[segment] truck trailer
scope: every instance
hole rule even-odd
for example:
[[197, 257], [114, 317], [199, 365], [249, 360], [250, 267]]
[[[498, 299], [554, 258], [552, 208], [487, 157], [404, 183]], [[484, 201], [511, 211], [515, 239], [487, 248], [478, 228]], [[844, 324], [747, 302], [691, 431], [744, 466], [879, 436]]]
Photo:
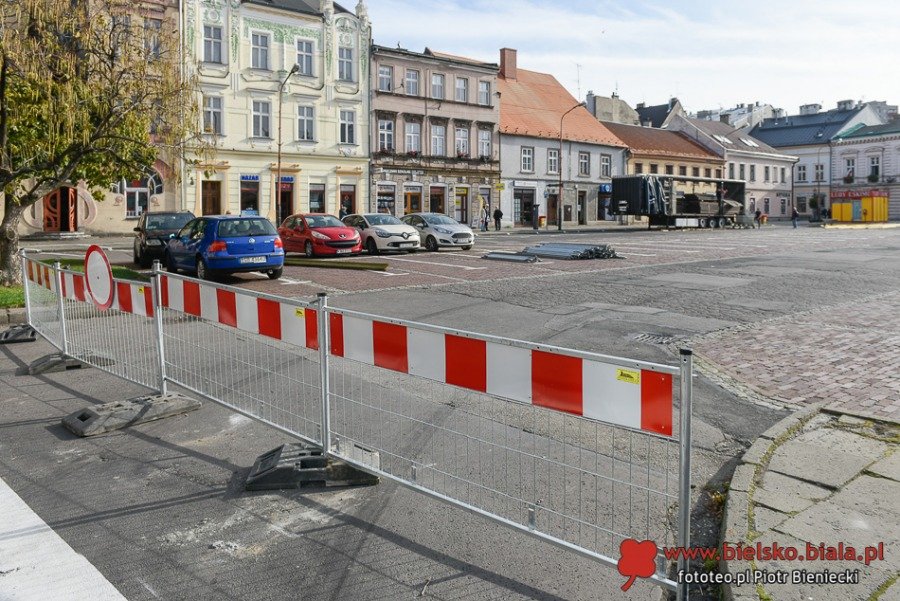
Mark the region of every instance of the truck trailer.
[[746, 220], [744, 199], [745, 181], [696, 177], [650, 174], [612, 177], [611, 209], [614, 214], [648, 218], [648, 227], [682, 228], [695, 227], [729, 227], [740, 221]]

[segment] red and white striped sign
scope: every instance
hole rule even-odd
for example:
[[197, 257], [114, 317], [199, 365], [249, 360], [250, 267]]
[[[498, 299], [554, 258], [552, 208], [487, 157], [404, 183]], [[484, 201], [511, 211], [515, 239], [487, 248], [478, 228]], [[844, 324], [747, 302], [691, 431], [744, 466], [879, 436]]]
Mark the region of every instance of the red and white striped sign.
[[161, 302], [164, 307], [249, 332], [265, 336], [299, 346], [318, 349], [316, 311], [293, 304], [236, 292], [208, 284], [162, 276], [161, 281]]

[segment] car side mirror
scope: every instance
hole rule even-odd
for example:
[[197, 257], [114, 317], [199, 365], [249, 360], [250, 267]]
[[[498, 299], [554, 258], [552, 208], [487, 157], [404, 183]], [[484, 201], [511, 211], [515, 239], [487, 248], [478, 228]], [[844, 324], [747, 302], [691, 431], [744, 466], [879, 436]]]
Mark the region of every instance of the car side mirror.
[[169, 234], [169, 239], [174, 239], [176, 236], [176, 234], [172, 233], [173, 234]]

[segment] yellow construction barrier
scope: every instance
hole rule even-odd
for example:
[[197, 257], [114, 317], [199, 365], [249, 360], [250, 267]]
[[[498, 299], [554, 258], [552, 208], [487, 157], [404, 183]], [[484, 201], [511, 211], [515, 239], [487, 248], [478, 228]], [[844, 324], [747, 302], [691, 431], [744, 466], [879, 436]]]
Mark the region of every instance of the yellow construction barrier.
[[831, 207], [831, 218], [840, 222], [886, 222], [888, 218], [888, 199], [885, 195], [875, 197], [863, 197], [859, 199], [834, 200]]

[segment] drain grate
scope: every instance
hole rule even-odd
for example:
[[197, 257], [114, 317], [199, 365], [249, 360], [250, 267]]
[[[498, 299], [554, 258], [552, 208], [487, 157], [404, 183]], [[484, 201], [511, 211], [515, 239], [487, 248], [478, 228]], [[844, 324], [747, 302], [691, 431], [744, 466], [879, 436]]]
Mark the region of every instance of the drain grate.
[[643, 333], [632, 336], [632, 339], [639, 342], [658, 345], [667, 345], [672, 344], [678, 341], [680, 337], [670, 335], [651, 333]]

